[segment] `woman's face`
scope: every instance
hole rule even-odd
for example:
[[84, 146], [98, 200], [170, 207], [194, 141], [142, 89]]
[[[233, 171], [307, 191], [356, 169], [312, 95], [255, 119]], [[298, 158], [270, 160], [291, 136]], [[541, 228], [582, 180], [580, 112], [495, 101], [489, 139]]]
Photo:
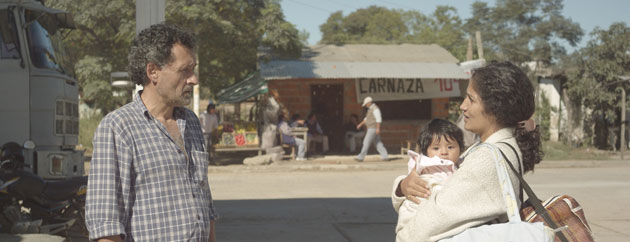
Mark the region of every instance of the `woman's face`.
[[460, 107], [463, 112], [465, 124], [464, 128], [469, 131], [481, 136], [482, 141], [495, 131], [494, 128], [496, 127], [495, 122], [493, 116], [486, 113], [481, 99], [478, 93], [474, 90], [473, 86], [475, 85], [473, 79], [470, 79], [470, 81], [466, 91], [467, 91], [466, 97]]

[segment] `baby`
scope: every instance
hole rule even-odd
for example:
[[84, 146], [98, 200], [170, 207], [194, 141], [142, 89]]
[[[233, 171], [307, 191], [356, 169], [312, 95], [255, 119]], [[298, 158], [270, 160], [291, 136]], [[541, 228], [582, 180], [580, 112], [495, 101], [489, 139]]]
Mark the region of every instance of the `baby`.
[[[463, 148], [463, 132], [454, 124], [446, 120], [440, 119], [432, 119], [422, 131], [418, 140], [422, 155], [412, 151], [408, 151], [409, 158], [408, 167], [408, 173], [417, 172], [422, 179], [426, 181], [432, 193], [440, 189], [441, 186], [456, 169], [458, 162], [460, 153]], [[405, 200], [400, 207], [399, 212], [398, 224], [408, 223], [414, 217], [418, 204], [410, 200]], [[427, 199], [417, 197], [422, 201]]]

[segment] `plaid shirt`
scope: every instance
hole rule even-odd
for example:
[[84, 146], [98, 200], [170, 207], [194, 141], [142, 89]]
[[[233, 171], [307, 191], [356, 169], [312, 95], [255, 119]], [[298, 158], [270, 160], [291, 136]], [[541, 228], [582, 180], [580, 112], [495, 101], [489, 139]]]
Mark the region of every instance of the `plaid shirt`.
[[208, 241], [210, 234], [210, 222], [216, 218], [207, 176], [208, 154], [205, 150], [203, 137], [199, 121], [195, 114], [188, 109], [176, 107], [173, 114], [184, 140], [186, 150], [185, 154], [169, 135], [164, 125], [151, 116], [138, 94], [132, 102], [108, 114], [101, 122], [96, 130], [93, 142], [94, 149], [89, 175], [86, 205], [86, 221], [91, 240], [114, 235], [122, 235], [125, 241]]

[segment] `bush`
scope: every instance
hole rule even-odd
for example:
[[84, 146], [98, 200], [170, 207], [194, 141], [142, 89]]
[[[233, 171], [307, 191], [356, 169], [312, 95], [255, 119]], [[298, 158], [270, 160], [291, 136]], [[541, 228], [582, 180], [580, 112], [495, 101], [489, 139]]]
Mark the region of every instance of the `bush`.
[[98, 112], [96, 112], [92, 115], [80, 118], [79, 123], [79, 144], [86, 148], [86, 153], [91, 153], [92, 147], [93, 149], [92, 142], [94, 133], [98, 125], [104, 116]]

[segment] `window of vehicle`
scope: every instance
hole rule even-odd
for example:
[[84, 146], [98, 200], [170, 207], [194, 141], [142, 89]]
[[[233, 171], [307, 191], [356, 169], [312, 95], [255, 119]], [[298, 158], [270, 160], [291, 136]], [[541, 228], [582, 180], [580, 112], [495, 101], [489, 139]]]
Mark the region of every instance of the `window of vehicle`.
[[0, 59], [20, 59], [19, 46], [19, 42], [17, 34], [14, 16], [10, 10], [4, 9], [0, 11]]
[[30, 55], [34, 66], [40, 68], [57, 70], [62, 73], [66, 73], [67, 67], [64, 65], [67, 61], [60, 36], [62, 34], [58, 31], [54, 16], [45, 13], [29, 10], [25, 10], [26, 14], [27, 30], [27, 36], [29, 45]]

